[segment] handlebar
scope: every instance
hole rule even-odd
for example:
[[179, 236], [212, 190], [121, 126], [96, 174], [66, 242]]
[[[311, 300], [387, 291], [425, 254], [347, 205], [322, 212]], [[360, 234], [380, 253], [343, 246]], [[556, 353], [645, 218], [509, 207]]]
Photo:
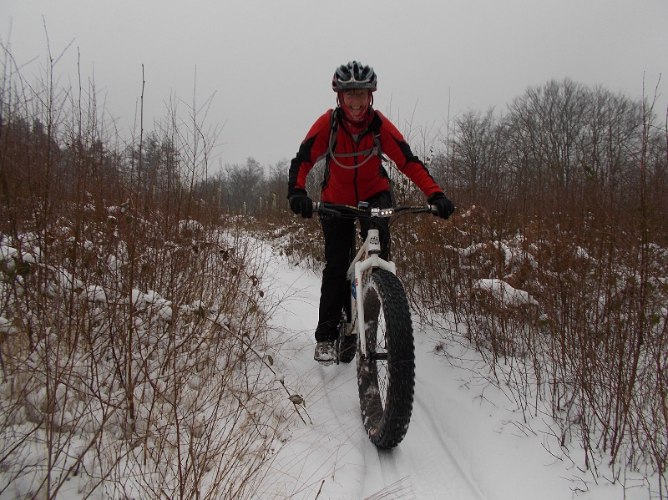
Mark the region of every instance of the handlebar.
[[436, 205], [414, 206], [399, 206], [383, 208], [373, 207], [356, 207], [348, 205], [335, 204], [324, 202], [313, 202], [313, 211], [323, 215], [335, 217], [371, 219], [376, 218], [389, 218], [411, 213], [428, 213], [437, 214], [438, 212]]

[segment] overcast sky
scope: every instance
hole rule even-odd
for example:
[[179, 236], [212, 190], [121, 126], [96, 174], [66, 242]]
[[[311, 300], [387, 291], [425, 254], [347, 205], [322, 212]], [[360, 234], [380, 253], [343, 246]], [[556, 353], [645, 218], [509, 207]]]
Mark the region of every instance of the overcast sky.
[[668, 0], [265, 0], [0, 0], [0, 39], [23, 67], [24, 76], [38, 75], [46, 60], [45, 24], [54, 56], [73, 42], [56, 68], [67, 86], [76, 81], [78, 50], [83, 77], [94, 79], [99, 94], [98, 105], [104, 104], [122, 134], [131, 130], [141, 90], [142, 63], [145, 69], [145, 126], [166, 116], [167, 102], [175, 97], [192, 104], [194, 93], [199, 104], [214, 95], [207, 120], [210, 127], [222, 126], [215, 164], [242, 164], [251, 156], [265, 166], [292, 159], [312, 122], [336, 101], [330, 85], [335, 66], [356, 59], [374, 67], [380, 80], [374, 106], [390, 116], [415, 146], [421, 136], [445, 135], [447, 119], [469, 110], [484, 111], [493, 106], [500, 111], [529, 87], [567, 78], [590, 86], [600, 85], [613, 92], [640, 98], [645, 80], [646, 93], [653, 94], [660, 77], [661, 107], [665, 115], [668, 92]]

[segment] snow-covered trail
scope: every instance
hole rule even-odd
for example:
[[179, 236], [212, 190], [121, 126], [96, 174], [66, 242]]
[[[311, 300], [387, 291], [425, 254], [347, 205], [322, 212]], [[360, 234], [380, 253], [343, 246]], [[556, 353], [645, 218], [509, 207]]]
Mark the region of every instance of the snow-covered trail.
[[[304, 397], [305, 407], [301, 412], [306, 422], [295, 427], [282, 447], [276, 452], [261, 498], [346, 499], [376, 498], [478, 500], [533, 499], [553, 500], [573, 498], [573, 483], [565, 478], [573, 477], [564, 464], [553, 459], [541, 446], [541, 438], [538, 434], [526, 436], [515, 427], [503, 395], [490, 389], [463, 366], [452, 366], [444, 356], [436, 356], [433, 351], [439, 337], [415, 323], [416, 363], [415, 403], [408, 433], [400, 445], [391, 451], [380, 451], [367, 439], [361, 420], [357, 391], [355, 363], [323, 367], [313, 360], [313, 334], [317, 321], [320, 280], [314, 272], [289, 265], [283, 258], [272, 255], [264, 280], [272, 301], [281, 303], [271, 314], [272, 335], [276, 344], [275, 368], [284, 375], [286, 385], [292, 393]], [[619, 490], [598, 489], [578, 498], [594, 499], [619, 498]]]
[[278, 363], [285, 376], [286, 385], [304, 398], [308, 417], [313, 421], [297, 431], [279, 453], [274, 464], [274, 470], [285, 477], [282, 489], [276, 489], [275, 494], [298, 498], [314, 498], [320, 490], [320, 498], [362, 498], [391, 491], [400, 492], [402, 498], [442, 498], [445, 491], [451, 499], [481, 499], [486, 497], [477, 487], [470, 467], [445, 423], [438, 416], [436, 402], [443, 398], [441, 385], [420, 368], [433, 356], [424, 340], [417, 345], [417, 365], [416, 404], [408, 435], [399, 447], [390, 451], [379, 451], [369, 441], [362, 426], [357, 392], [355, 364], [322, 366], [313, 361], [313, 333], [317, 320], [317, 309], [320, 285], [318, 276], [309, 271], [287, 267], [283, 264], [269, 267], [274, 294], [282, 289], [282, 303], [272, 316], [273, 327], [285, 336]]

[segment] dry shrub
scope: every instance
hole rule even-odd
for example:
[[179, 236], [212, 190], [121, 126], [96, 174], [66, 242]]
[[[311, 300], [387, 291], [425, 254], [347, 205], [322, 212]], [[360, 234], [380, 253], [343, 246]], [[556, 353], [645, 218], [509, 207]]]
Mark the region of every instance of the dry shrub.
[[[581, 468], [597, 476], [611, 473], [610, 481], [618, 481], [629, 468], [660, 479], [665, 475], [667, 453], [666, 375], [668, 346], [666, 304], [668, 297], [668, 250], [654, 243], [644, 243], [632, 233], [593, 216], [573, 221], [561, 214], [534, 220], [513, 232], [493, 225], [481, 210], [469, 210], [438, 231], [428, 221], [415, 225], [413, 241], [406, 239], [401, 258], [412, 299], [424, 319], [441, 325], [440, 317], [452, 315], [459, 329], [489, 363], [490, 380], [509, 392], [528, 420], [544, 411], [545, 405], [553, 418], [562, 453], [568, 457], [570, 445], [579, 445], [585, 451]], [[661, 494], [665, 495], [665, 483], [659, 479]], [[610, 472], [598, 471], [602, 462]]]
[[294, 411], [281, 384], [277, 388], [267, 344], [266, 305], [263, 292], [265, 264], [259, 246], [246, 236], [237, 218], [223, 217], [213, 204], [197, 201], [196, 181], [204, 176], [208, 152], [199, 145], [174, 142], [173, 138], [206, 138], [195, 115], [188, 123], [198, 123], [193, 131], [169, 129], [163, 141], [154, 143], [157, 162], [149, 162], [140, 130], [137, 142], [115, 152], [105, 136], [104, 126], [94, 102], [94, 89], [87, 95], [53, 87], [53, 57], [44, 82], [26, 87], [7, 53], [0, 94], [0, 190], [2, 213], [0, 224], [0, 362], [0, 496], [56, 498], [67, 489], [78, 495], [120, 498], [234, 498], [251, 496], [264, 476], [274, 445]]

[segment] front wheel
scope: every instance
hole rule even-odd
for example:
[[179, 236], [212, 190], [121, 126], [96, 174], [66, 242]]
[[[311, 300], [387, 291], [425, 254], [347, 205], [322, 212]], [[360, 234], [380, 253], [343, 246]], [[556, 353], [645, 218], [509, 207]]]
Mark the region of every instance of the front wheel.
[[363, 422], [369, 438], [378, 448], [385, 449], [394, 447], [400, 443], [407, 432], [412, 412], [415, 378], [415, 359], [412, 326], [408, 304], [402, 284], [394, 274], [384, 270], [377, 269], [372, 272], [363, 290], [363, 301], [367, 355], [363, 357], [359, 348], [357, 368], [359, 396]]

